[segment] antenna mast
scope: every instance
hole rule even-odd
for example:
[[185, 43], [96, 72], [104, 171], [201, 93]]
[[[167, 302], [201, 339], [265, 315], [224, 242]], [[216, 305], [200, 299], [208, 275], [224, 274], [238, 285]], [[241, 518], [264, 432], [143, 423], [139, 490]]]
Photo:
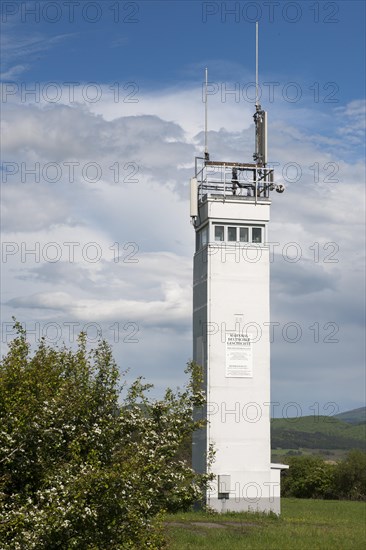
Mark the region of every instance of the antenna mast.
[[255, 102], [256, 108], [258, 105], [258, 22], [256, 22], [256, 104]]
[[205, 71], [205, 127], [204, 131], [205, 137], [204, 136], [205, 143], [204, 156], [206, 160], [209, 160], [208, 145], [207, 141], [208, 125], [208, 106], [207, 102], [208, 74], [208, 69], [206, 66]]
[[255, 127], [255, 152], [253, 156], [256, 163], [259, 167], [265, 166], [267, 162], [267, 114], [261, 107], [259, 103], [259, 88], [258, 65], [258, 22], [256, 22], [256, 104], [255, 102], [256, 111], [254, 115]]

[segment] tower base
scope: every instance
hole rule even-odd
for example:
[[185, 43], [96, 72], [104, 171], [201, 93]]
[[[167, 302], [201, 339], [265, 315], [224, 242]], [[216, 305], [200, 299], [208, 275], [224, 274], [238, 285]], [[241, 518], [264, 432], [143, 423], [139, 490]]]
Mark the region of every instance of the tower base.
[[219, 513], [232, 512], [251, 512], [274, 513], [279, 515], [281, 511], [280, 502], [280, 473], [282, 469], [287, 469], [289, 466], [282, 464], [271, 464], [270, 471], [241, 472], [234, 476], [222, 474], [216, 476], [216, 478], [206, 496], [206, 505], [211, 509]]

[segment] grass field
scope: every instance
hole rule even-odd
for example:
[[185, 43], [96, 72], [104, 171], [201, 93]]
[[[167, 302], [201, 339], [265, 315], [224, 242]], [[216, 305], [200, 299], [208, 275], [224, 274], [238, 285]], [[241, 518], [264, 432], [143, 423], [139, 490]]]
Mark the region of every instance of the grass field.
[[299, 499], [281, 499], [282, 513], [280, 517], [258, 514], [230, 513], [223, 515], [199, 512], [193, 512], [166, 516], [166, 531], [170, 549], [175, 550], [201, 549], [206, 550], [272, 549], [281, 550], [356, 550], [366, 548], [366, 503], [343, 501], [330, 501]]

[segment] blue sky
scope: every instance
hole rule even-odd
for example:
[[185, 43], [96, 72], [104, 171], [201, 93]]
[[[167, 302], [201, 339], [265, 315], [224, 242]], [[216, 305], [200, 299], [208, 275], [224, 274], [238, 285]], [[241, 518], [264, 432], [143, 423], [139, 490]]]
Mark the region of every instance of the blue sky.
[[[143, 84], [150, 87], [197, 81], [197, 68], [222, 61], [219, 77], [232, 78], [232, 64], [242, 66], [254, 76], [254, 50], [253, 29], [255, 14], [258, 13], [261, 30], [261, 70], [263, 74], [285, 76], [289, 73], [316, 81], [336, 81], [342, 85], [342, 98], [349, 100], [362, 93], [364, 88], [363, 68], [364, 64], [364, 2], [351, 0], [346, 2], [225, 2], [172, 1], [120, 2], [119, 13], [113, 2], [97, 2], [98, 10], [86, 1], [74, 6], [74, 20], [70, 21], [71, 8], [59, 1], [59, 12], [53, 8], [50, 2], [4, 2], [9, 8], [3, 7], [3, 16], [7, 21], [3, 28], [11, 27], [18, 38], [38, 39], [38, 48], [28, 59], [27, 78], [60, 82], [70, 80], [112, 82], [116, 80], [137, 78]], [[35, 4], [39, 4], [39, 22], [32, 13]], [[19, 6], [15, 15], [6, 15], [4, 11], [11, 12], [21, 3], [29, 8]], [[19, 54], [24, 53], [18, 44]]]
[[[269, 113], [269, 158], [278, 165], [276, 177], [288, 187], [284, 195], [273, 197], [271, 239], [278, 243], [271, 268], [272, 278], [271, 315], [281, 325], [272, 346], [272, 400], [281, 403], [279, 410], [291, 402], [298, 402], [303, 414], [312, 414], [314, 402], [323, 413], [331, 401], [340, 411], [364, 405], [363, 289], [364, 277], [364, 229], [365, 5], [360, 1], [318, 2], [105, 2], [74, 1], [74, 20], [65, 2], [2, 2], [2, 184], [3, 224], [2, 343], [11, 337], [11, 315], [57, 342], [71, 343], [77, 330], [88, 325], [91, 341], [98, 326], [113, 345], [121, 369], [129, 368], [131, 379], [142, 374], [156, 386], [156, 396], [166, 387], [184, 383], [184, 365], [191, 356], [191, 286], [194, 237], [188, 216], [188, 179], [193, 174], [194, 156], [202, 152], [203, 108], [201, 93], [204, 66], [208, 67], [212, 93], [209, 98], [209, 147], [212, 158], [250, 161], [253, 150], [253, 101], [255, 18], [257, 12], [260, 26], [260, 78], [263, 106]], [[298, 342], [287, 342], [281, 330], [289, 323], [297, 323], [303, 334]], [[301, 249], [301, 257], [294, 263], [284, 252], [293, 241]], [[70, 99], [70, 82], [74, 82], [74, 96]], [[24, 93], [34, 87], [37, 95]], [[40, 177], [28, 172], [33, 167]]]

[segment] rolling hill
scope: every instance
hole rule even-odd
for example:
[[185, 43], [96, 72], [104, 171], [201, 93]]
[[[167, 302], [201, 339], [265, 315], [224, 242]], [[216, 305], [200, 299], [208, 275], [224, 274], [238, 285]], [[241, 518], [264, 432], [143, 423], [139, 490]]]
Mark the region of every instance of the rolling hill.
[[354, 409], [350, 411], [348, 411], [335, 415], [335, 419], [336, 418], [343, 421], [348, 423], [355, 424], [365, 423], [366, 421], [366, 407], [362, 407], [360, 408]]
[[327, 455], [341, 455], [351, 449], [366, 449], [366, 423], [364, 419], [365, 408], [345, 412], [332, 417], [326, 416], [309, 416], [284, 419], [272, 419], [271, 424], [271, 440], [272, 452], [277, 458], [286, 454], [302, 453], [317, 453]]

